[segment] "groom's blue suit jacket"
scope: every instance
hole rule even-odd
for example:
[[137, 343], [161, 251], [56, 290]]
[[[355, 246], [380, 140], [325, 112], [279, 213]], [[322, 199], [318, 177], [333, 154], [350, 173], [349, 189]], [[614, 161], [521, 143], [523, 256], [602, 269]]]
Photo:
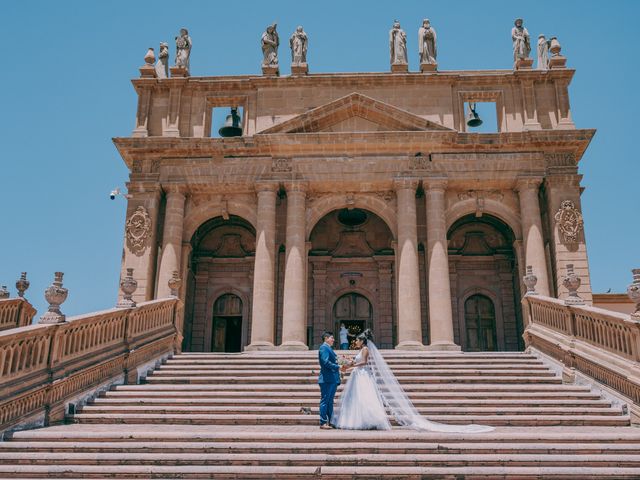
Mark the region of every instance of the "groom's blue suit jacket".
[[327, 383], [331, 383], [340, 384], [340, 372], [339, 374], [340, 367], [337, 362], [337, 356], [331, 347], [328, 344], [324, 343], [319, 347], [319, 354], [320, 372], [318, 380], [318, 384]]

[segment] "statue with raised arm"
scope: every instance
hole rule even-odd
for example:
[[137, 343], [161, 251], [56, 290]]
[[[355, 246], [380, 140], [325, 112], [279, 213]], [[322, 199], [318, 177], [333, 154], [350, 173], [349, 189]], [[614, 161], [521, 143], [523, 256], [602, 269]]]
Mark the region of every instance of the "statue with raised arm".
[[544, 34], [540, 34], [538, 38], [537, 51], [537, 69], [542, 70], [547, 70], [549, 67], [549, 49], [550, 41], [547, 41]]
[[261, 38], [261, 43], [263, 55], [262, 67], [278, 67], [278, 56], [279, 38], [276, 30], [277, 24], [275, 23], [267, 27]]
[[529, 31], [523, 26], [523, 18], [519, 18], [515, 20], [511, 33], [513, 44], [513, 48], [514, 64], [519, 60], [528, 58], [531, 51]]
[[160, 49], [155, 67], [157, 78], [168, 78], [169, 74], [168, 58], [169, 56], [169, 45], [165, 42], [160, 42]]
[[186, 28], [181, 28], [179, 36], [175, 37], [176, 43], [176, 53], [175, 66], [185, 68], [188, 72], [190, 69], [190, 54], [192, 47], [192, 41], [190, 37]]
[[420, 64], [437, 64], [436, 57], [437, 57], [436, 32], [431, 26], [429, 19], [424, 19], [418, 33], [419, 39], [419, 48]]
[[292, 59], [292, 65], [298, 65], [307, 63], [307, 58], [306, 60], [308, 41], [307, 35], [304, 31], [302, 26], [298, 26], [295, 31], [290, 38], [290, 44]]
[[400, 23], [396, 20], [394, 23], [392, 28], [389, 33], [390, 53], [390, 62], [392, 65], [397, 64], [407, 65], [408, 61], [406, 43], [406, 33], [400, 28]]

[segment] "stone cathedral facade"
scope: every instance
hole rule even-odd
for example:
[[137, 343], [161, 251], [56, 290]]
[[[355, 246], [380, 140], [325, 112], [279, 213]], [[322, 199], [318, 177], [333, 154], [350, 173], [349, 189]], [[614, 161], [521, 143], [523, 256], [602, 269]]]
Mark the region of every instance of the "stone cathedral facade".
[[[113, 139], [129, 170], [127, 219], [122, 268], [134, 268], [138, 301], [169, 296], [168, 281], [175, 272], [183, 280], [178, 294], [184, 302], [183, 345], [186, 351], [225, 351], [318, 348], [323, 330], [337, 330], [343, 322], [352, 333], [370, 327], [382, 348], [482, 351], [522, 350], [523, 321], [519, 300], [527, 289], [522, 282], [526, 266], [532, 266], [539, 293], [562, 298], [568, 293], [561, 283], [570, 264], [581, 278], [580, 297], [591, 300], [588, 262], [580, 214], [581, 177], [577, 167], [595, 131], [574, 128], [567, 91], [575, 71], [562, 67], [548, 70], [432, 71], [425, 72], [191, 77], [176, 67], [171, 78], [158, 79], [148, 70], [132, 82], [139, 97], [135, 130], [130, 137]], [[495, 133], [475, 133], [466, 125], [465, 104], [487, 102], [496, 112]], [[212, 136], [212, 112], [239, 107], [242, 136], [226, 138]]]

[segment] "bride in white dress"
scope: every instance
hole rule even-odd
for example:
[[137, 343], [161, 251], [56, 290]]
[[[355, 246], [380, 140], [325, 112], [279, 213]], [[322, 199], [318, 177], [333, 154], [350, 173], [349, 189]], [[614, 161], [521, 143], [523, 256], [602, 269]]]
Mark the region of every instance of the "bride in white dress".
[[493, 431], [494, 427], [473, 424], [463, 425], [442, 424], [430, 421], [420, 415], [398, 382], [372, 340], [372, 332], [368, 329], [356, 337], [356, 346], [361, 350], [350, 365], [353, 370], [339, 399], [338, 406], [332, 422], [339, 429], [366, 430], [374, 429], [385, 430], [392, 429], [387, 414], [387, 408], [398, 424], [417, 430], [457, 433], [481, 433]]

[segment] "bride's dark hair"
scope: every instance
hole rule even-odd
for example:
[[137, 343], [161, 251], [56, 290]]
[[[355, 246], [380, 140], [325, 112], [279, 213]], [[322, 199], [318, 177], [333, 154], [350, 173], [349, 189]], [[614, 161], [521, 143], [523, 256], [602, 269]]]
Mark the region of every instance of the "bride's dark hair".
[[374, 341], [373, 340], [373, 334], [371, 330], [370, 329], [366, 329], [356, 337], [358, 339], [362, 341], [363, 345], [367, 345], [368, 340]]

